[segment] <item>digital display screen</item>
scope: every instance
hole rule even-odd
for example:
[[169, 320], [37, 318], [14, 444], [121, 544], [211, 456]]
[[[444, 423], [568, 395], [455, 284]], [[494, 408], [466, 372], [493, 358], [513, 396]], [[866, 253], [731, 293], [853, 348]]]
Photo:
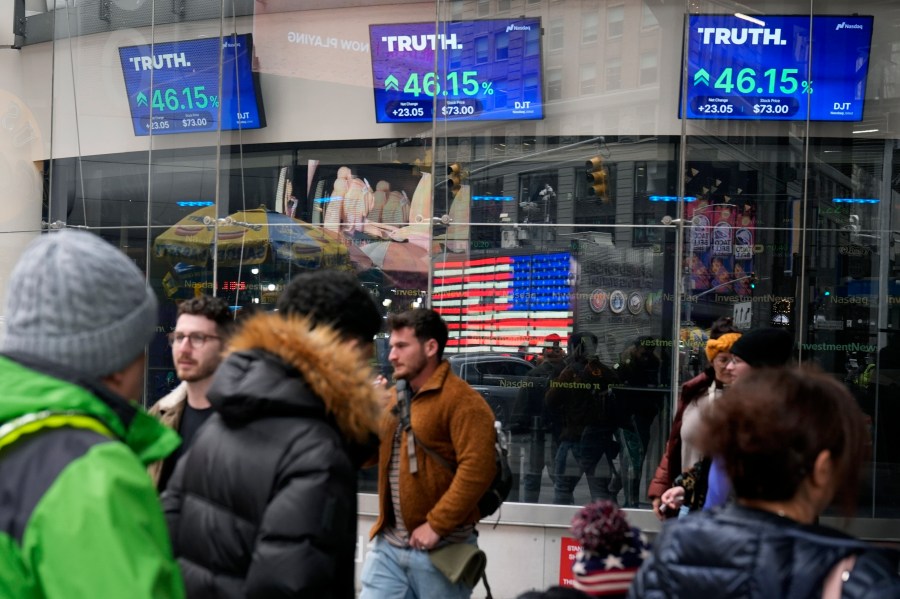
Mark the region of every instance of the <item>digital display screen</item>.
[[486, 20], [442, 23], [440, 31], [436, 35], [434, 22], [370, 25], [370, 34], [376, 119], [380, 123], [427, 122], [434, 118], [450, 120], [534, 120], [543, 118], [543, 104], [541, 66], [541, 33], [540, 19]]
[[[265, 117], [257, 80], [252, 69], [252, 39], [250, 33], [217, 38], [170, 42], [119, 48], [120, 57], [135, 135], [140, 136], [224, 130], [265, 128]], [[220, 45], [222, 52], [222, 85], [219, 91]]]
[[561, 335], [563, 341], [568, 338], [574, 323], [572, 299], [572, 255], [565, 253], [507, 256], [440, 262], [434, 264], [432, 305], [447, 323], [450, 335], [447, 346], [450, 351], [511, 351], [533, 339], [542, 339], [551, 334]]
[[754, 15], [752, 21], [732, 15], [693, 15], [689, 16], [687, 98], [679, 107], [679, 117], [685, 109], [689, 119], [727, 119], [853, 121], [862, 120], [873, 23], [872, 16], [782, 16]]

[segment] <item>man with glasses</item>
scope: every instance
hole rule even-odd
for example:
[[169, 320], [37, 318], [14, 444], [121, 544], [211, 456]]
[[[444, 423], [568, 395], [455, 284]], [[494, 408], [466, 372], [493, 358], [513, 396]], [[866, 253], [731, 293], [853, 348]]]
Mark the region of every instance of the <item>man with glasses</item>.
[[151, 465], [149, 471], [158, 489], [164, 490], [178, 460], [189, 448], [196, 432], [213, 411], [206, 395], [213, 376], [221, 361], [221, 354], [232, 320], [227, 303], [221, 298], [209, 296], [198, 296], [182, 302], [179, 306], [175, 330], [168, 335], [177, 376], [182, 382], [178, 387], [157, 402], [150, 410], [150, 414], [156, 416], [164, 424], [177, 431], [184, 441], [177, 451], [164, 460]]

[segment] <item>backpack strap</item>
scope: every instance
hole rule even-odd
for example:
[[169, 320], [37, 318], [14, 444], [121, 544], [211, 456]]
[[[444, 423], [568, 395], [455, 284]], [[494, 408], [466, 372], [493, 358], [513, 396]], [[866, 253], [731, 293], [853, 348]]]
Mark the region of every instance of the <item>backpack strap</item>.
[[57, 429], [67, 427], [94, 431], [99, 434], [111, 438], [116, 438], [115, 434], [104, 424], [96, 418], [80, 412], [70, 411], [56, 411], [44, 410], [44, 411], [29, 413], [11, 420], [0, 426], [0, 453], [24, 437], [32, 435], [46, 429]]
[[407, 434], [407, 450], [409, 462], [410, 473], [415, 474], [418, 469], [417, 460], [415, 450], [417, 444], [430, 456], [434, 459], [441, 465], [455, 474], [456, 470], [448, 461], [433, 450], [420, 441], [417, 441], [411, 425], [411, 398], [405, 380], [403, 385], [398, 385], [398, 390], [397, 394], [398, 400], [395, 413], [399, 418], [402, 428]]
[[450, 471], [455, 474], [456, 468], [451, 465], [446, 459], [420, 441], [419, 446], [430, 456], [442, 466]]
[[486, 591], [486, 599], [493, 599], [492, 592], [487, 579], [486, 572], [486, 567], [482, 572], [481, 579], [485, 587]]

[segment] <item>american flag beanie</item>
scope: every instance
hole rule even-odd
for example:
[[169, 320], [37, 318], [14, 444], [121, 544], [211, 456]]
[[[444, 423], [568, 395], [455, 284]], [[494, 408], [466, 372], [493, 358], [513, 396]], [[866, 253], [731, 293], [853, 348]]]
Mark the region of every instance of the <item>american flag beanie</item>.
[[623, 512], [612, 501], [600, 500], [582, 508], [572, 521], [572, 532], [582, 545], [582, 550], [577, 554], [573, 568], [575, 588], [595, 597], [625, 597], [633, 579], [644, 560], [649, 556], [649, 545], [645, 536], [638, 528], [629, 526]]

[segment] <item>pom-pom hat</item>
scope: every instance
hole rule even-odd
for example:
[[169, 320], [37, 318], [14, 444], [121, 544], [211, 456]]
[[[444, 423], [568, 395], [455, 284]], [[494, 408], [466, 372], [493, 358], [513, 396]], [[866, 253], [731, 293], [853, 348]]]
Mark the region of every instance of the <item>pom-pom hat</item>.
[[577, 555], [573, 569], [575, 577], [574, 587], [593, 597], [625, 597], [634, 577], [644, 560], [649, 554], [649, 544], [641, 531], [629, 525], [624, 514], [615, 503], [607, 500], [599, 500], [581, 509], [572, 522], [572, 533], [582, 546], [582, 551]]

